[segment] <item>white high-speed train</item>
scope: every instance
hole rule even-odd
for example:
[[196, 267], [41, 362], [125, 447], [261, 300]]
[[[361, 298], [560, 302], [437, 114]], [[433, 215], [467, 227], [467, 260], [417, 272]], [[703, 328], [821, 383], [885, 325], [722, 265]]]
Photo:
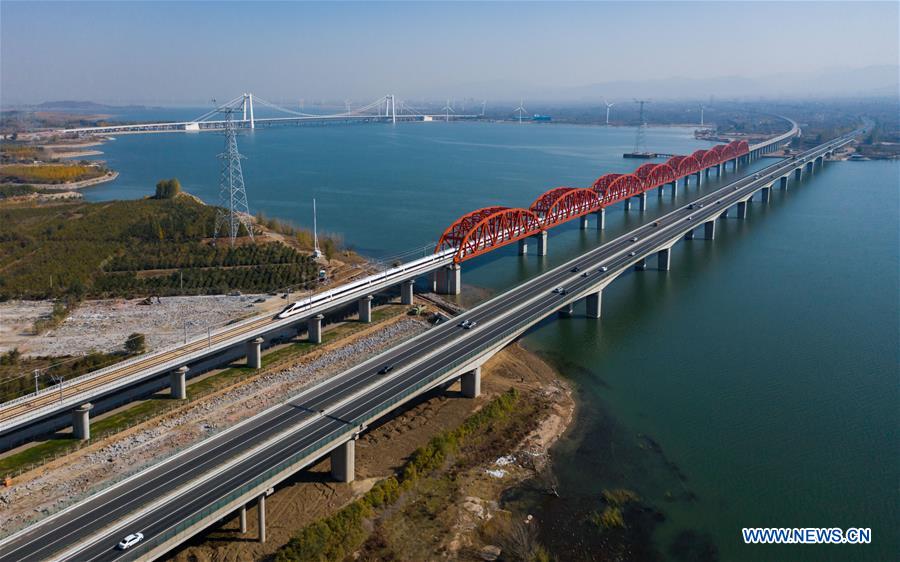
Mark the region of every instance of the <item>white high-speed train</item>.
[[336, 288], [287, 305], [283, 310], [276, 315], [275, 319], [283, 319], [304, 312], [316, 305], [334, 300], [344, 295], [365, 287], [370, 286], [433, 262], [443, 260], [449, 255], [455, 253], [456, 249], [448, 249], [442, 251], [363, 278], [340, 286]]

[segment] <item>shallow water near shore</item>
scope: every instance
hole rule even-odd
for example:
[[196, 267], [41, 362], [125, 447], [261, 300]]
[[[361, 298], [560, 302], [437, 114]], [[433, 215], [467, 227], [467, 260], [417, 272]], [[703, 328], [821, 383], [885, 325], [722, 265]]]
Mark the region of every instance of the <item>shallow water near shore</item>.
[[[571, 432], [553, 449], [562, 498], [510, 497], [542, 520], [543, 539], [561, 560], [602, 559], [615, 545], [584, 521], [590, 511], [601, 509], [601, 490], [627, 487], [642, 497], [639, 505], [626, 511], [626, 559], [815, 560], [888, 560], [899, 550], [900, 398], [898, 387], [898, 247], [898, 162], [830, 162], [810, 180], [775, 193], [768, 207], [753, 201], [746, 221], [728, 217], [718, 225], [716, 241], [688, 240], [674, 247], [671, 272], [648, 271], [625, 274], [604, 292], [602, 320], [587, 320], [578, 306], [574, 318], [548, 318], [523, 338], [527, 347], [548, 356], [575, 385], [580, 408]], [[558, 185], [586, 185], [602, 173], [630, 171], [642, 162], [620, 158], [631, 147], [633, 131], [592, 127], [433, 123], [402, 126], [368, 125], [260, 130], [240, 137], [251, 210], [310, 225], [312, 196], [317, 198], [320, 225], [369, 257], [387, 258], [433, 242], [451, 221], [468, 210], [489, 205], [528, 206], [542, 191]], [[220, 135], [159, 135], [122, 137], [103, 146], [104, 157], [121, 175], [116, 181], [84, 191], [90, 200], [141, 197], [162, 177], [178, 176], [187, 191], [216, 203]], [[565, 225], [551, 232], [549, 257], [518, 256], [511, 246], [463, 264], [463, 283], [483, 288], [476, 300], [506, 289], [697, 196], [693, 186], [675, 198], [650, 196], [647, 213], [610, 208], [605, 232]], [[744, 546], [740, 528], [751, 527], [872, 527], [871, 546]], [[649, 129], [647, 146], [661, 152], [687, 153], [710, 144], [694, 140], [689, 129]], [[770, 163], [765, 160], [743, 169], [742, 174]]]

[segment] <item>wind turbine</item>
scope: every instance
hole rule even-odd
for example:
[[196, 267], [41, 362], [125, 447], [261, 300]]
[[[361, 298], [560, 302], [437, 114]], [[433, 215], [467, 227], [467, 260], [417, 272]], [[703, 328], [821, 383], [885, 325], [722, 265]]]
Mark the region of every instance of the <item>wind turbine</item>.
[[616, 104], [614, 103], [608, 103], [604, 98], [604, 103], [606, 106], [606, 124], [608, 127], [609, 123], [610, 115], [610, 109]]
[[450, 101], [448, 97], [446, 105], [440, 110], [445, 112], [445, 118], [448, 123], [449, 121], [449, 117], [451, 112], [455, 112], [451, 106]]
[[481, 116], [484, 117], [485, 116], [486, 100], [484, 100], [481, 105], [482, 105], [482, 107]]
[[519, 113], [518, 120], [521, 125], [522, 121], [523, 113], [527, 111], [524, 107], [524, 100], [520, 98], [520, 105], [513, 111]]

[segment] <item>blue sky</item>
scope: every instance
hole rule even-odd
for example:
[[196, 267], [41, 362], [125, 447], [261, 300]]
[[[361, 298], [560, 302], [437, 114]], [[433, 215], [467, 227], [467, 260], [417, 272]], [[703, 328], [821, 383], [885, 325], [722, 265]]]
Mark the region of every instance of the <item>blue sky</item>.
[[0, 10], [0, 95], [4, 104], [66, 99], [166, 104], [207, 103], [211, 97], [228, 98], [248, 90], [270, 99], [369, 99], [391, 92], [406, 97], [547, 97], [589, 84], [677, 77], [699, 79], [727, 76], [752, 77], [826, 69], [898, 64], [898, 3], [827, 2], [501, 3], [430, 3], [52, 2], [1, 1]]

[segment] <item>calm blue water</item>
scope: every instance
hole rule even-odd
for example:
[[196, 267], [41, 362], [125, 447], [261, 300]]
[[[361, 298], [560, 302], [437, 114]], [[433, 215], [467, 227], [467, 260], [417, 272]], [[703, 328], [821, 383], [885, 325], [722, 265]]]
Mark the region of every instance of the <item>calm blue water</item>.
[[[900, 164], [884, 162], [837, 162], [785, 193], [777, 191], [769, 207], [753, 202], [748, 220], [727, 219], [718, 229], [716, 241], [690, 240], [675, 246], [671, 272], [644, 271], [627, 274], [605, 291], [600, 322], [578, 317], [545, 321], [524, 338], [527, 346], [550, 356], [576, 385], [580, 408], [576, 425], [554, 451], [562, 498], [516, 497], [542, 520], [544, 539], [562, 560], [609, 559], [610, 541], [585, 521], [591, 511], [601, 509], [600, 494], [604, 488], [625, 487], [637, 492], [651, 512], [626, 514], [633, 546], [622, 559], [821, 560], [889, 560], [899, 552], [900, 468], [898, 365]], [[384, 258], [434, 241], [455, 217], [473, 208], [497, 204], [526, 206], [545, 189], [560, 185], [586, 185], [602, 173], [629, 171], [641, 163], [620, 158], [634, 141], [631, 130], [586, 127], [432, 123], [258, 130], [239, 139], [251, 209], [309, 226], [312, 197], [317, 197], [320, 225], [367, 255]], [[215, 203], [220, 135], [125, 135], [101, 148], [120, 179], [86, 192], [91, 200], [142, 197], [163, 177], [177, 176], [188, 191]], [[677, 199], [651, 197], [647, 213], [609, 209], [606, 232], [564, 226], [551, 233], [548, 258], [520, 257], [510, 248], [464, 263], [463, 282], [486, 289], [462, 295], [469, 302], [509, 287], [696, 196], [694, 186]], [[874, 539], [870, 546], [743, 546], [739, 529], [748, 526], [872, 527]], [[687, 153], [704, 146], [683, 129], [650, 129], [647, 146], [661, 152]]]

